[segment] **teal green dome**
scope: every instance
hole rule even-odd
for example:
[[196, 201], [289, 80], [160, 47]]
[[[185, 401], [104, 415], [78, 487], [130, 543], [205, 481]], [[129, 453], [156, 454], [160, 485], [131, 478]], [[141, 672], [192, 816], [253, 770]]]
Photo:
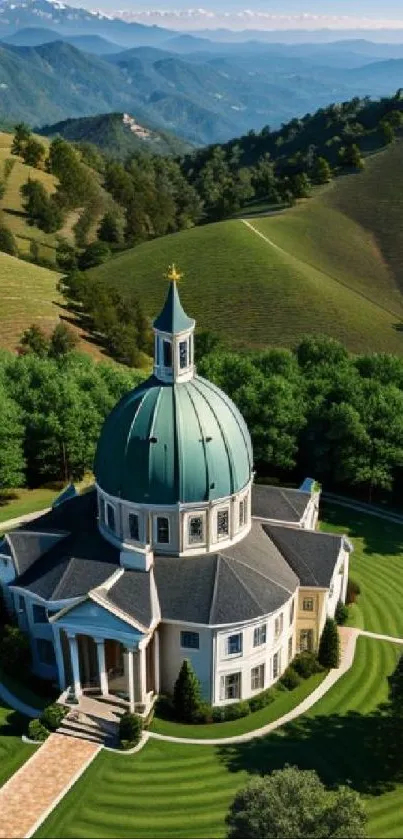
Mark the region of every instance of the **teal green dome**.
[[98, 444], [95, 462], [95, 477], [100, 488], [112, 496], [136, 503], [167, 505], [183, 502], [201, 502], [226, 497], [241, 490], [251, 480], [253, 457], [250, 437], [245, 421], [232, 401], [216, 386], [197, 376], [185, 382], [167, 385], [153, 376], [122, 398], [105, 421]]

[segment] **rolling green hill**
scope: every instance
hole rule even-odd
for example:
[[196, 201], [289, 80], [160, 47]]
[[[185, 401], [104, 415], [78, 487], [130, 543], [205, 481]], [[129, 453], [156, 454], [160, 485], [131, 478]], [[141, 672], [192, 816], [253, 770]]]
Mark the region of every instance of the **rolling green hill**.
[[132, 287], [138, 291], [149, 314], [154, 315], [163, 301], [166, 285], [163, 275], [169, 262], [176, 261], [186, 275], [180, 292], [185, 306], [196, 317], [200, 327], [215, 330], [233, 347], [260, 347], [270, 345], [292, 345], [306, 332], [322, 332], [341, 340], [353, 351], [373, 350], [403, 353], [402, 323], [403, 319], [403, 270], [401, 260], [403, 242], [401, 193], [403, 189], [403, 143], [398, 143], [368, 161], [364, 173], [345, 177], [318, 191], [314, 197], [283, 214], [224, 222], [193, 229], [143, 244], [116, 257], [106, 265], [93, 270], [93, 275], [124, 287]]

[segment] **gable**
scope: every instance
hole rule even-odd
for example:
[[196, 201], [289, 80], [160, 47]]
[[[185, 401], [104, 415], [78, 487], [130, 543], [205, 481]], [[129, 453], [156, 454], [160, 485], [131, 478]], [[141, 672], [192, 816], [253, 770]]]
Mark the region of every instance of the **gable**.
[[68, 631], [96, 636], [97, 632], [101, 636], [120, 638], [124, 640], [130, 639], [131, 643], [140, 641], [144, 636], [141, 632], [120, 618], [110, 612], [102, 606], [89, 599], [73, 607], [67, 612], [55, 617], [53, 622], [68, 632]]

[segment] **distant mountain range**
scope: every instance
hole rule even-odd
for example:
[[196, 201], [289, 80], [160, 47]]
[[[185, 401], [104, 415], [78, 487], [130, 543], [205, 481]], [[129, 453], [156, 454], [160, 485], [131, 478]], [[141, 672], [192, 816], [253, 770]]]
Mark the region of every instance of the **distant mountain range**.
[[22, 119], [37, 127], [77, 118], [110, 113], [128, 113], [141, 125], [156, 132], [168, 132], [196, 145], [222, 142], [253, 129], [259, 130], [267, 124], [274, 128], [296, 116], [302, 116], [334, 101], [343, 101], [355, 96], [387, 96], [403, 85], [403, 44], [374, 44], [362, 39], [310, 44], [263, 43], [252, 41], [226, 43], [157, 27], [128, 22], [48, 0], [0, 0], [0, 113], [3, 124]]

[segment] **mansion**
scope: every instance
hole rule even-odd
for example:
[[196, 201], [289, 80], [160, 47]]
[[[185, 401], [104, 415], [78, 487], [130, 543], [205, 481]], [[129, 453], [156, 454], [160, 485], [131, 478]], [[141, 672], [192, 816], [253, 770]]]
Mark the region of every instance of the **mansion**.
[[95, 460], [95, 487], [78, 496], [73, 490], [62, 494], [49, 512], [7, 534], [0, 543], [0, 582], [7, 605], [31, 640], [34, 673], [57, 682], [65, 697], [78, 699], [84, 693], [122, 699], [133, 710], [146, 714], [158, 692], [172, 693], [183, 659], [189, 659], [200, 682], [204, 699], [217, 706], [250, 697], [275, 683], [299, 650], [316, 650], [326, 618], [334, 615], [338, 600], [345, 601], [351, 545], [346, 537], [317, 531], [319, 492], [314, 481], [307, 479], [299, 490], [254, 484], [252, 443], [245, 421], [232, 401], [218, 387], [197, 375], [194, 363], [194, 321], [183, 311], [173, 273], [164, 307], [154, 323], [155, 342], [153, 375], [121, 399], [103, 424]]

